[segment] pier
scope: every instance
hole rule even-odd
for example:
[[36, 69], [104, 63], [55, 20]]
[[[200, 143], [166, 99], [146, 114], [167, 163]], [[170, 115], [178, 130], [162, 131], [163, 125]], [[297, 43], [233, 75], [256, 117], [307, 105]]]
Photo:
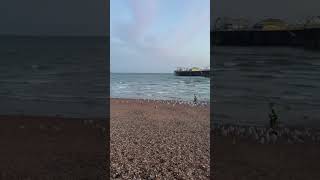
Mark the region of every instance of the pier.
[[320, 17], [311, 20], [307, 20], [305, 24], [293, 26], [294, 25], [289, 25], [282, 21], [277, 19], [267, 19], [258, 23], [251, 27], [243, 20], [235, 20], [232, 22], [228, 22], [222, 23], [220, 19], [216, 20], [216, 25], [213, 31], [211, 31], [211, 44], [219, 46], [284, 46], [301, 47], [311, 49], [316, 49], [320, 50]]
[[177, 76], [197, 76], [210, 77], [210, 69], [200, 69], [195, 67], [193, 68], [189, 68], [191, 69], [185, 68], [179, 68], [173, 72]]

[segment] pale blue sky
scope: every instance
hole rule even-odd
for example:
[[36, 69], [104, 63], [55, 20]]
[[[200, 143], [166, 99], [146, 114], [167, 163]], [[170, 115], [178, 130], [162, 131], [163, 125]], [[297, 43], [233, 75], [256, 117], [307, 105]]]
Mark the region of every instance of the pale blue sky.
[[173, 72], [176, 67], [185, 67], [194, 66], [205, 67], [210, 66], [210, 0], [110, 0], [110, 28], [111, 62], [111, 72]]

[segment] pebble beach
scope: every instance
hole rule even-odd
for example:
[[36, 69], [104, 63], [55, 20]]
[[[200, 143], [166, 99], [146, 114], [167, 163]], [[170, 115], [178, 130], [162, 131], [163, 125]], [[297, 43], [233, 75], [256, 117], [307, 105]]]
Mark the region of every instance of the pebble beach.
[[[196, 103], [183, 101], [130, 99], [111, 99], [110, 145], [110, 179], [210, 179], [210, 107], [208, 103], [202, 102]], [[48, 179], [53, 178], [68, 179], [88, 179], [99, 178], [104, 179], [105, 175], [106, 153], [104, 144], [106, 131], [104, 121], [92, 119], [72, 119], [56, 117], [6, 116], [0, 116], [1, 130], [0, 143], [1, 147], [0, 178], [21, 179]], [[273, 129], [267, 127], [257, 126], [226, 124], [215, 124], [211, 130], [212, 152], [214, 166], [211, 169], [215, 179], [235, 180], [240, 179], [282, 179], [286, 180], [295, 179], [320, 179], [319, 167], [320, 153], [319, 129], [307, 128], [281, 127]], [[31, 166], [24, 166], [26, 161]]]
[[66, 179], [70, 180], [87, 179], [104, 180], [106, 176], [106, 166], [105, 125], [105, 120], [95, 119], [79, 119], [56, 117], [20, 116], [7, 116], [1, 115], [0, 120], [0, 179], [20, 180], [23, 179], [41, 180]]
[[293, 179], [298, 180], [307, 180], [320, 179], [320, 167], [319, 169], [320, 151], [319, 130], [310, 128], [279, 127], [274, 129], [266, 127], [256, 126], [224, 125], [220, 124], [216, 124], [213, 129], [213, 159], [215, 165], [213, 169], [214, 179], [234, 180], [241, 179], [252, 180], [259, 179], [263, 180], [274, 179], [289, 180]]
[[191, 103], [176, 101], [168, 101], [121, 99], [111, 99], [111, 127], [110, 131], [111, 141], [111, 179], [209, 179], [210, 169], [209, 163], [210, 155], [209, 141], [210, 135], [209, 106], [203, 103], [196, 105]]

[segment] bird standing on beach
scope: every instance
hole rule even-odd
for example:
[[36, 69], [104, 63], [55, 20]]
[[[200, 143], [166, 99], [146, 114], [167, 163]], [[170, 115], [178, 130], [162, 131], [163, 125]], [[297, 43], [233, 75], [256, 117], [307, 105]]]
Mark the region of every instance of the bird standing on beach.
[[270, 122], [270, 126], [271, 128], [275, 128], [276, 127], [278, 122], [276, 121], [278, 121], [278, 117], [276, 113], [275, 112], [274, 108], [272, 107], [274, 107], [274, 103], [271, 103], [269, 104], [271, 111], [270, 115], [269, 113]]
[[197, 104], [197, 97], [195, 93], [194, 96], [194, 104]]

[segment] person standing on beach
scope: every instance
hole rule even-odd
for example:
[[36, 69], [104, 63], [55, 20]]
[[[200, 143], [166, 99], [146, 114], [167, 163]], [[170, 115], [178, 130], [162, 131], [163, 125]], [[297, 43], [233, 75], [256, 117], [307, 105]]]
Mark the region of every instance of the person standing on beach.
[[194, 104], [197, 104], [197, 97], [195, 93], [194, 96]]

